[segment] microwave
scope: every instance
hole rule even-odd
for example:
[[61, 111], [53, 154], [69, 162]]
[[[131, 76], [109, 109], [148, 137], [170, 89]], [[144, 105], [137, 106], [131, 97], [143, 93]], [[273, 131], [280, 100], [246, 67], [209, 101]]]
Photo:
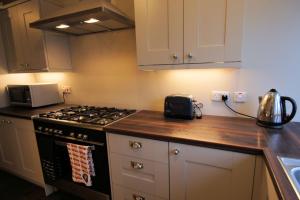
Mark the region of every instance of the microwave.
[[20, 85], [8, 85], [7, 88], [8, 95], [10, 103], [10, 105], [20, 106], [33, 107], [40, 107], [54, 104], [61, 103], [62, 101], [59, 94], [58, 85], [56, 84], [45, 84], [38, 83], [40, 84]]

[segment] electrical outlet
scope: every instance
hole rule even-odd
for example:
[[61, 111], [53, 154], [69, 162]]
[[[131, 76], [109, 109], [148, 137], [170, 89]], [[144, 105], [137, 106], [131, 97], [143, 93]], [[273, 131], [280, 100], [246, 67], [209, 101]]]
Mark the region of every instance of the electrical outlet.
[[62, 86], [63, 93], [66, 94], [71, 94], [71, 86]]
[[233, 101], [236, 103], [245, 103], [247, 100], [247, 92], [234, 92], [233, 95]]
[[212, 93], [211, 100], [214, 101], [220, 102], [222, 101], [222, 97], [223, 95], [227, 95], [229, 101], [230, 97], [230, 95], [229, 91], [212, 91]]

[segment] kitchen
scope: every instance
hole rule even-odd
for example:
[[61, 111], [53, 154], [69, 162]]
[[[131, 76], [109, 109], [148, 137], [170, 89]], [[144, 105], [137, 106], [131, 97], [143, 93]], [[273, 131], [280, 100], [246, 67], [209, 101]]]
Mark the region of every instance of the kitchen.
[[[223, 66], [219, 64], [215, 66], [189, 65], [182, 67], [191, 69], [174, 69], [174, 66], [162, 67], [163, 70], [154, 70], [150, 67], [142, 67], [138, 65], [135, 29], [131, 29], [80, 36], [67, 36], [70, 41], [70, 57], [72, 70], [66, 71], [35, 73], [8, 73], [5, 62], [5, 48], [1, 48], [0, 93], [0, 107], [10, 106], [6, 91], [6, 86], [16, 84], [27, 84], [45, 82], [57, 82], [61, 93], [64, 87], [71, 87], [71, 94], [66, 94], [65, 99], [67, 104], [99, 106], [104, 107], [113, 107], [140, 110], [164, 111], [164, 98], [171, 94], [192, 94], [196, 100], [204, 105], [202, 111], [204, 115], [203, 119], [194, 119], [192, 123], [202, 123], [201, 120], [205, 120], [205, 115], [228, 116], [238, 117], [221, 102], [211, 101], [212, 91], [217, 90], [235, 92], [243, 91], [247, 92], [247, 101], [243, 103], [228, 102], [235, 110], [256, 117], [259, 103], [258, 96], [263, 96], [270, 88], [275, 88], [283, 95], [293, 97], [298, 103], [300, 97], [297, 89], [299, 54], [299, 28], [298, 15], [299, 2], [291, 0], [287, 3], [279, 1], [252, 1], [244, 0], [242, 46], [241, 50], [242, 60], [241, 66]], [[273, 167], [278, 165], [279, 161], [269, 169], [278, 198], [292, 199], [297, 198], [292, 186], [281, 168], [274, 171]], [[116, 1], [111, 2], [136, 21], [136, 29], [138, 28], [134, 13], [134, 0]], [[170, 143], [167, 136], [161, 138], [155, 137], [152, 132], [146, 139], [159, 139], [163, 142]], [[156, 29], [163, 32], [151, 31], [159, 39], [165, 38], [164, 29]], [[167, 1], [163, 1], [162, 5], [153, 3], [153, 9], [166, 9]], [[166, 183], [170, 189], [170, 196], [159, 196], [163, 199], [172, 199], [172, 182]], [[211, 133], [211, 138], [200, 138], [204, 134], [199, 133], [199, 140], [213, 140], [214, 133]], [[163, 21], [165, 15], [161, 10], [159, 20]], [[260, 151], [254, 154], [263, 158], [264, 154]], [[297, 113], [293, 121], [300, 121], [299, 114]], [[236, 151], [241, 149], [227, 147], [226, 150]], [[245, 141], [244, 147], [250, 148], [249, 142]], [[286, 152], [291, 152], [294, 148], [292, 144]], [[205, 146], [202, 141], [195, 146]], [[289, 123], [284, 129], [291, 130]], [[277, 138], [289, 136], [281, 134]], [[138, 191], [141, 196], [146, 192]], [[66, 61], [69, 57], [65, 57], [61, 61]], [[188, 130], [183, 126], [181, 131]], [[33, 132], [31, 138], [36, 137]], [[27, 142], [29, 138], [23, 140]]]

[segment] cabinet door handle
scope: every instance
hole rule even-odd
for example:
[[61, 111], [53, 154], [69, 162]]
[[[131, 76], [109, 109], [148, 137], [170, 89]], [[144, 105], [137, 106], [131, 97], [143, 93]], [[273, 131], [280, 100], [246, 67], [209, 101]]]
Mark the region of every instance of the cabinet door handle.
[[133, 141], [129, 141], [129, 146], [133, 149], [141, 149], [142, 147], [142, 143], [141, 142]]
[[187, 57], [190, 59], [194, 58], [193, 57], [192, 53], [191, 52], [187, 54]]
[[179, 155], [180, 151], [178, 149], [174, 149], [173, 152], [174, 155]]
[[142, 196], [134, 194], [131, 196], [133, 196], [133, 200], [146, 200], [146, 198]]
[[173, 54], [172, 57], [175, 61], [176, 60], [178, 59], [178, 55], [177, 54]]
[[9, 120], [6, 120], [5, 123], [7, 124], [11, 124], [13, 122]]
[[4, 124], [5, 122], [6, 121], [2, 119], [1, 121], [0, 119], [0, 124]]
[[143, 169], [144, 167], [143, 163], [136, 162], [134, 161], [129, 162], [131, 163], [131, 167], [134, 169]]

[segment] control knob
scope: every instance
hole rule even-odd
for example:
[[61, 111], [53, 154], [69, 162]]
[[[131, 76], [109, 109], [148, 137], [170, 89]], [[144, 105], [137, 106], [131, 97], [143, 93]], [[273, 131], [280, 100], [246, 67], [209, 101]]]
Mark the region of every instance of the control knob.
[[88, 139], [88, 135], [83, 135], [83, 138], [81, 139], [86, 140]]

